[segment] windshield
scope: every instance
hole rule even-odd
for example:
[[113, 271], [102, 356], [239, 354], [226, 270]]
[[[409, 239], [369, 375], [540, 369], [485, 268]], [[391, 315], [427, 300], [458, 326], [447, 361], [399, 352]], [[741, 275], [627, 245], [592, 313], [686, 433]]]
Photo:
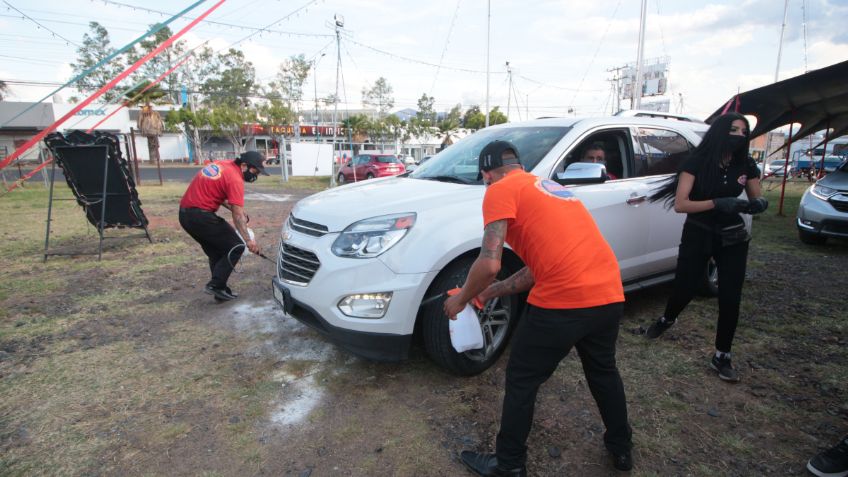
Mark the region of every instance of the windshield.
[[491, 141], [498, 139], [512, 142], [517, 147], [524, 170], [531, 171], [572, 127], [532, 126], [534, 127], [524, 127], [485, 129], [477, 132], [448, 147], [418, 167], [409, 177], [420, 179], [437, 179], [453, 178], [465, 183], [478, 183], [478, 157], [482, 148]]
[[400, 163], [399, 159], [395, 156], [376, 156], [377, 161], [383, 163]]
[[776, 160], [771, 162], [771, 166], [783, 166], [785, 165], [785, 161], [781, 160]]

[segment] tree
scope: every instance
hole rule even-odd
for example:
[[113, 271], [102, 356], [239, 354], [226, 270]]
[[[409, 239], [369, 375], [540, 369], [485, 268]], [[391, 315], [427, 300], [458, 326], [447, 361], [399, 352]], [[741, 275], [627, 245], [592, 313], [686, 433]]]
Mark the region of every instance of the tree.
[[7, 95], [9, 90], [6, 82], [2, 80], [0, 80], [0, 101], [3, 101]]
[[256, 122], [256, 115], [254, 110], [237, 105], [235, 106], [225, 104], [216, 106], [213, 110], [203, 110], [205, 122], [214, 134], [224, 137], [230, 141], [236, 154], [243, 152], [242, 137], [242, 126], [246, 124]]
[[200, 90], [204, 97], [203, 103], [208, 106], [227, 106], [231, 108], [244, 108], [251, 105], [250, 97], [255, 91], [255, 69], [251, 62], [245, 60], [243, 52], [231, 48], [228, 52], [215, 55], [209, 58], [212, 74], [200, 85]]
[[[471, 129], [479, 129], [477, 128], [472, 128], [469, 123], [474, 116], [478, 115], [481, 111], [479, 105], [472, 105], [464, 114], [462, 117], [461, 123], [463, 127]], [[485, 116], [484, 121], [485, 123]]]
[[371, 88], [363, 87], [362, 92], [362, 103], [366, 106], [373, 106], [377, 108], [380, 117], [384, 116], [394, 105], [393, 90], [384, 77], [379, 77]]
[[422, 121], [429, 121], [431, 124], [435, 124], [436, 114], [434, 110], [434, 105], [435, 101], [433, 96], [428, 96], [425, 92], [418, 100], [418, 110], [416, 113], [416, 118]]
[[495, 106], [491, 111], [490, 109], [489, 118], [489, 124], [491, 125], [502, 124], [507, 122], [507, 118], [505, 114], [499, 110], [499, 106]]
[[157, 84], [144, 91], [152, 82], [147, 81], [130, 91], [125, 96], [125, 103], [128, 107], [141, 105], [141, 109], [137, 121], [137, 126], [141, 134], [147, 137], [148, 148], [150, 161], [158, 163], [160, 159], [159, 152], [159, 143], [158, 136], [162, 134], [164, 126], [162, 119], [158, 112], [154, 110], [152, 104], [167, 96], [167, 93]]
[[[165, 49], [142, 65], [133, 73], [132, 77], [136, 82], [144, 80], [152, 80], [157, 78], [173, 66], [186, 52], [186, 44], [181, 39]], [[148, 54], [173, 35], [169, 27], [165, 26], [155, 33], [153, 37], [139, 42], [138, 46], [128, 51], [127, 56], [127, 62], [131, 65]], [[185, 76], [190, 75], [193, 68], [182, 67], [177, 69], [162, 80], [163, 89], [172, 104], [180, 104], [180, 88], [187, 82]]]
[[[349, 117], [342, 121], [343, 126], [350, 131], [351, 139], [353, 143], [363, 143], [367, 138], [367, 133], [370, 127], [371, 122], [368, 117], [362, 114], [358, 114]], [[353, 144], [351, 144], [352, 153], [356, 154]]]
[[288, 108], [294, 111], [299, 110], [299, 103], [303, 97], [303, 85], [311, 69], [311, 64], [305, 60], [304, 54], [293, 55], [282, 63], [277, 74], [277, 81], [271, 84], [271, 88], [279, 92], [284, 99], [288, 102]]
[[[70, 63], [75, 76], [92, 67], [105, 58], [114, 53], [115, 49], [110, 46], [109, 32], [97, 22], [91, 21], [89, 25], [90, 32], [84, 34], [82, 44], [77, 50], [78, 57], [76, 63]], [[117, 57], [96, 69], [76, 82], [76, 89], [86, 93], [92, 93], [104, 86], [121, 72], [124, 68], [121, 58]], [[117, 99], [120, 93], [117, 88], [113, 88], [102, 94], [102, 99], [107, 102]]]
[[449, 145], [453, 144], [454, 131], [461, 126], [461, 105], [457, 103], [450, 111], [443, 120], [439, 122], [438, 127], [440, 132], [443, 136], [442, 145], [443, 148]]

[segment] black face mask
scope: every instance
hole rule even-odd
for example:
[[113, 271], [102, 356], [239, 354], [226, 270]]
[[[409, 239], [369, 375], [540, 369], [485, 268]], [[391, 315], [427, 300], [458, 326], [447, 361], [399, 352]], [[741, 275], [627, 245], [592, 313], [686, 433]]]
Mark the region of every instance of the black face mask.
[[745, 142], [747, 138], [744, 136], [733, 135], [729, 135], [725, 143], [724, 152], [732, 153], [738, 151], [740, 147], [742, 147]]
[[256, 181], [258, 177], [258, 175], [252, 172], [248, 169], [243, 172], [243, 178], [245, 182], [251, 183]]

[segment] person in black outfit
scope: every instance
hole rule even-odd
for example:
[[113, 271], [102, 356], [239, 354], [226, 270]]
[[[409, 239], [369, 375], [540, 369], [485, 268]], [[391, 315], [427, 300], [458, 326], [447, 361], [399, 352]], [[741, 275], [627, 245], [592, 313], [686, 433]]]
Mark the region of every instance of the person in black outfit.
[[[649, 326], [645, 336], [650, 339], [656, 339], [675, 323], [678, 316], [691, 300], [704, 277], [709, 259], [714, 258], [717, 267], [719, 283], [719, 313], [715, 343], [716, 351], [709, 364], [723, 381], [737, 382], [740, 378], [731, 363], [731, 347], [738, 320], [750, 237], [740, 214], [756, 214], [764, 211], [769, 203], [761, 195], [759, 171], [755, 163], [748, 155], [749, 137], [749, 125], [744, 116], [736, 113], [729, 113], [716, 118], [699, 145], [683, 163], [679, 172], [650, 197], [652, 201], [663, 200], [677, 212], [688, 214], [683, 228], [672, 295], [669, 299], [663, 315]], [[744, 190], [749, 200], [738, 198]]]

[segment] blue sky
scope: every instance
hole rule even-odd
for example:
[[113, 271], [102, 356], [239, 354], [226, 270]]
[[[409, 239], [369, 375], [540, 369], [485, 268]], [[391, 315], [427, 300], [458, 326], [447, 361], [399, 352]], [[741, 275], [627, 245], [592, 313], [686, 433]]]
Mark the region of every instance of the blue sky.
[[[311, 99], [316, 76], [319, 98], [335, 90], [336, 50], [329, 25], [337, 12], [346, 18], [341, 53], [343, 84], [339, 94], [349, 107], [361, 107], [361, 89], [383, 75], [394, 89], [395, 109], [414, 106], [423, 92], [434, 96], [439, 111], [460, 103], [465, 107], [486, 102], [486, 0], [433, 0], [426, 2], [407, 0], [229, 0], [208, 19], [243, 26], [248, 30], [204, 23], [185, 37], [192, 46], [207, 39], [213, 48], [224, 48], [251, 33], [250, 28], [264, 27], [307, 4], [307, 8], [270, 28], [276, 33], [264, 33], [238, 45], [257, 68], [257, 78], [271, 80], [283, 58], [302, 53], [309, 57], [326, 52], [304, 88]], [[520, 114], [512, 98], [511, 119], [567, 115], [570, 108], [577, 114], [601, 114], [611, 109], [610, 69], [636, 60], [640, 2], [636, 0], [491, 0], [491, 55], [490, 104], [507, 110], [506, 60], [511, 64]], [[681, 94], [684, 113], [703, 118], [739, 90], [745, 91], [774, 81], [784, 0], [744, 0], [728, 1], [648, 0], [645, 58], [669, 56], [672, 110], [679, 110]], [[119, 3], [84, 0], [6, 1], [44, 26], [46, 30], [0, 3], [0, 80], [66, 81], [77, 50], [54, 34], [79, 44], [89, 21], [98, 21], [110, 31], [113, 46], [123, 46], [164, 16], [130, 6], [174, 13], [188, 5], [190, 1], [123, 0]], [[783, 79], [848, 59], [848, 0], [790, 0], [779, 78]], [[9, 100], [36, 100], [51, 90], [41, 87], [13, 85]], [[175, 32], [188, 22], [181, 20], [173, 24]], [[214, 4], [209, 0], [196, 11]]]

